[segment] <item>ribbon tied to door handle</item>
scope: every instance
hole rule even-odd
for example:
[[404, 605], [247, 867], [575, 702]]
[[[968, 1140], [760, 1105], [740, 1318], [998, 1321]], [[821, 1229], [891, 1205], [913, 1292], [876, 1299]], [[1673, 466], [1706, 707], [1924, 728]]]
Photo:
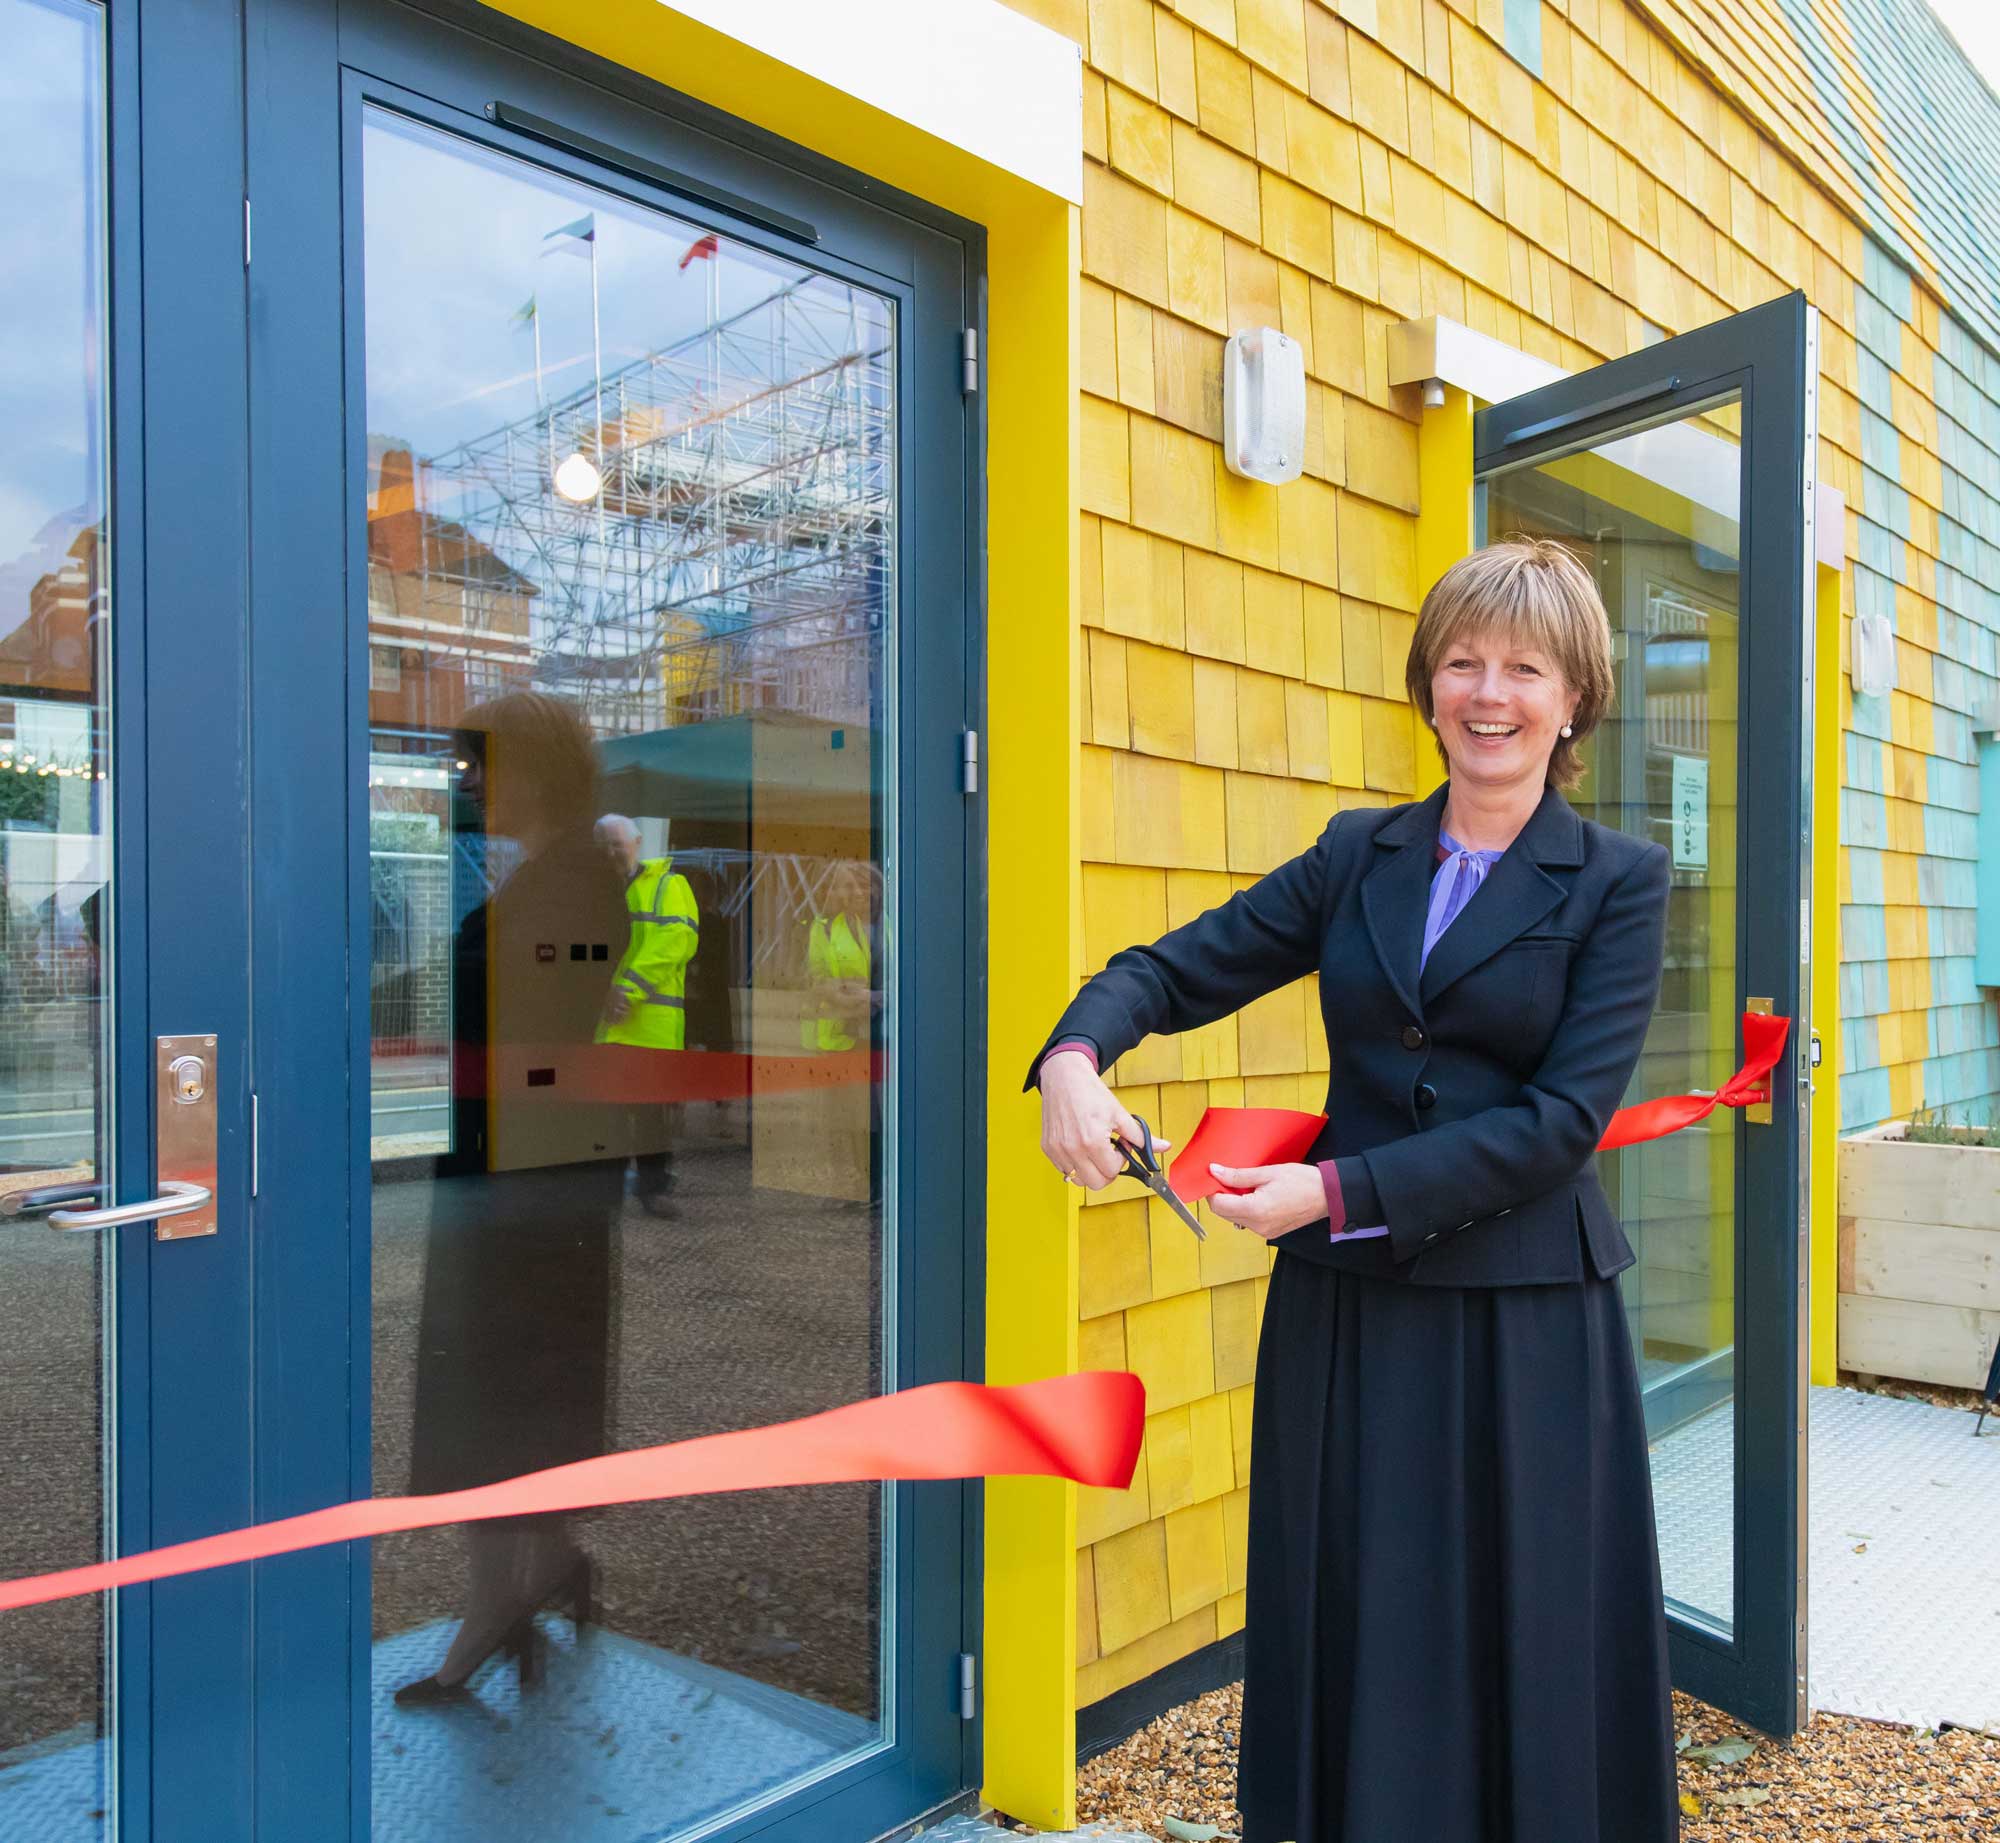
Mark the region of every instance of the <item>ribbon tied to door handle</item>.
[[1597, 1149], [1608, 1150], [1661, 1138], [1700, 1122], [1720, 1107], [1738, 1108], [1772, 1100], [1769, 1077], [1784, 1051], [1791, 1023], [1788, 1017], [1746, 1011], [1742, 1019], [1744, 1062], [1722, 1087], [1712, 1094], [1701, 1091], [1656, 1098], [1616, 1111]]

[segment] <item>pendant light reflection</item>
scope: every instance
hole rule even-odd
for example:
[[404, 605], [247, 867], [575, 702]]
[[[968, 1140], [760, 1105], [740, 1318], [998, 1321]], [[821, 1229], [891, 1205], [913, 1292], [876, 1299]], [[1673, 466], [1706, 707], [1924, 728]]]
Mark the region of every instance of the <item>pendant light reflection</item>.
[[602, 485], [602, 477], [596, 466], [580, 452], [573, 452], [554, 470], [553, 483], [558, 494], [573, 503], [587, 503], [596, 497]]

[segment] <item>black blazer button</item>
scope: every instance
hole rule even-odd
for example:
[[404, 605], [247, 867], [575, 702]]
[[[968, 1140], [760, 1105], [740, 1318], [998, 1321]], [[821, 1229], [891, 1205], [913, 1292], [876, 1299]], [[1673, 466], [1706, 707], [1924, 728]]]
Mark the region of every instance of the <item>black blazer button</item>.
[[1426, 1082], [1417, 1086], [1414, 1097], [1416, 1106], [1420, 1109], [1428, 1109], [1435, 1106], [1438, 1096], [1434, 1086]]
[[1426, 1047], [1426, 1035], [1417, 1025], [1405, 1026], [1401, 1033], [1401, 1041], [1406, 1050], [1419, 1051]]

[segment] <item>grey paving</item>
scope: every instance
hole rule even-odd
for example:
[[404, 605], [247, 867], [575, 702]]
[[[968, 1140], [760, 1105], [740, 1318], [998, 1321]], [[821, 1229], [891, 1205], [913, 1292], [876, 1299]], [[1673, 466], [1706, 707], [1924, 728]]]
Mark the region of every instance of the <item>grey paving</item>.
[[[1816, 1709], [1917, 1726], [1951, 1723], [2000, 1731], [2000, 1420], [1989, 1419], [1984, 1437], [1973, 1438], [1974, 1417], [1960, 1411], [1840, 1388], [1813, 1388], [1809, 1411], [1808, 1679], [1810, 1704]], [[1667, 1434], [1651, 1451], [1663, 1576], [1669, 1597], [1727, 1622], [1733, 1597], [1733, 1420], [1729, 1403]]]

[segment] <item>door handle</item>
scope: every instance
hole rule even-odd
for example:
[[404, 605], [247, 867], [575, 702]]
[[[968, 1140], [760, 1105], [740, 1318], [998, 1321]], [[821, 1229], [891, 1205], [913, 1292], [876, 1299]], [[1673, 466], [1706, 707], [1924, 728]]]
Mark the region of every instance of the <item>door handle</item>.
[[59, 1231], [91, 1231], [188, 1213], [202, 1208], [212, 1200], [212, 1190], [199, 1184], [176, 1180], [162, 1180], [162, 1195], [123, 1206], [85, 1210], [56, 1209], [48, 1218], [49, 1227]]

